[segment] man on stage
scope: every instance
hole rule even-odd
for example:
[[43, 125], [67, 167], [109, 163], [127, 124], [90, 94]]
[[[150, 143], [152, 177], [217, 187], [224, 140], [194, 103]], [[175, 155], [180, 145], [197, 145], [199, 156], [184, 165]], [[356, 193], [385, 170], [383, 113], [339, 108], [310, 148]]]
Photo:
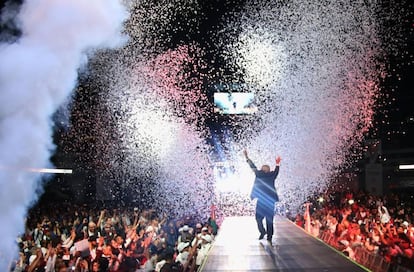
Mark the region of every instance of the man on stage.
[[[271, 172], [269, 165], [263, 165], [259, 171], [254, 164], [249, 158], [246, 149], [243, 154], [246, 158], [247, 162], [255, 174], [255, 179], [251, 194], [250, 196], [252, 200], [257, 198], [256, 210], [255, 217], [260, 234], [259, 239], [263, 239], [266, 233], [267, 235], [267, 240], [272, 244], [272, 238], [274, 231], [273, 225], [274, 209], [275, 204], [279, 199], [275, 187], [275, 180], [278, 174], [281, 160], [279, 156], [275, 159], [276, 165], [275, 169]], [[266, 220], [266, 229], [264, 228], [263, 223], [264, 217]]]

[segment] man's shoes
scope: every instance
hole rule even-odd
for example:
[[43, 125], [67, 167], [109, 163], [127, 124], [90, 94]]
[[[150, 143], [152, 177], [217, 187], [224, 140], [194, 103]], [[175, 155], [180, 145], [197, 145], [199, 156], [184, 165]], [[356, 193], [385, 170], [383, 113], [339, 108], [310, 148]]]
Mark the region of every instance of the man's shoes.
[[259, 240], [262, 240], [264, 238], [265, 234], [263, 233], [261, 233], [259, 237]]
[[272, 242], [272, 237], [268, 237], [267, 240], [271, 247], [273, 245]]

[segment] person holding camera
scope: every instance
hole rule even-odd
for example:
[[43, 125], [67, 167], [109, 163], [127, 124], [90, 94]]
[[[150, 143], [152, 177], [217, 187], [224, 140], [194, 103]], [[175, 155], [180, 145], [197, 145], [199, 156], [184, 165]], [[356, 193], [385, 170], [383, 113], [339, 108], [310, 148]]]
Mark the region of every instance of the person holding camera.
[[[256, 198], [257, 200], [255, 215], [255, 217], [260, 234], [259, 239], [263, 239], [267, 233], [267, 239], [271, 245], [272, 241], [272, 237], [274, 232], [273, 222], [274, 212], [274, 207], [275, 203], [279, 201], [279, 198], [275, 186], [275, 180], [278, 174], [281, 160], [280, 155], [275, 159], [276, 165], [275, 169], [272, 172], [269, 165], [263, 165], [259, 171], [254, 163], [249, 158], [246, 150], [244, 150], [244, 155], [249, 165], [255, 174], [255, 179], [253, 187], [250, 196], [252, 200]], [[263, 219], [266, 219], [266, 229], [264, 228], [263, 223]]]

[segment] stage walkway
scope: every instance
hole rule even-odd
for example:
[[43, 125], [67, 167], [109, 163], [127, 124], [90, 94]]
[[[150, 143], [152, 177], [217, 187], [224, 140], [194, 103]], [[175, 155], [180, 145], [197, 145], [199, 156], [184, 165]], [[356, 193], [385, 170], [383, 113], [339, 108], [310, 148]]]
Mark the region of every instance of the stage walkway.
[[310, 271], [320, 272], [327, 271], [337, 272], [368, 271], [345, 257], [319, 240], [311, 236], [288, 220], [281, 217], [275, 217], [275, 232], [272, 246], [265, 240], [258, 240], [258, 233], [254, 217], [231, 217], [225, 219], [222, 225], [211, 250], [202, 268], [201, 272], [236, 271]]

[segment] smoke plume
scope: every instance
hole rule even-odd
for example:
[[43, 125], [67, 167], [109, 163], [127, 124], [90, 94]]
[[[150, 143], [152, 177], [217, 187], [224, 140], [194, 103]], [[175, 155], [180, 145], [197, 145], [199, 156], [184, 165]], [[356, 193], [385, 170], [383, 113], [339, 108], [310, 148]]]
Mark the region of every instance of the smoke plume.
[[[83, 66], [94, 50], [102, 48], [111, 48], [121, 45], [123, 38], [120, 31], [127, 14], [122, 4], [117, 0], [106, 1], [96, 0], [27, 0], [22, 5], [15, 21], [22, 33], [17, 42], [0, 44], [0, 197], [0, 214], [1, 230], [3, 238], [0, 250], [0, 271], [7, 271], [11, 260], [18, 255], [16, 239], [24, 230], [25, 217], [29, 206], [37, 199], [36, 190], [40, 188], [41, 174], [24, 169], [50, 167], [50, 158], [54, 148], [52, 138], [53, 130], [52, 115], [71, 93], [77, 83], [78, 69]], [[10, 15], [6, 10], [2, 10], [2, 17]]]

